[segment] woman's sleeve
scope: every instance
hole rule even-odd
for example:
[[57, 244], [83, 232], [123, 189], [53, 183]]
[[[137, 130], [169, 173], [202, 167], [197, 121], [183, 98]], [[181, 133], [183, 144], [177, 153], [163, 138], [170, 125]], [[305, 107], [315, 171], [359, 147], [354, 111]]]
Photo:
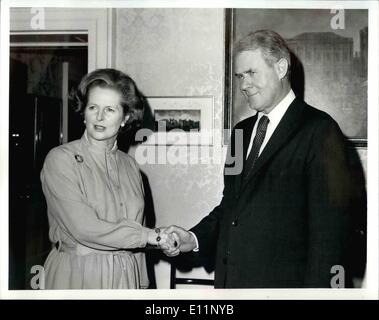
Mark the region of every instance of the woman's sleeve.
[[105, 221], [99, 218], [95, 210], [87, 204], [79, 185], [78, 178], [73, 166], [74, 164], [69, 153], [61, 149], [55, 148], [47, 156], [41, 174], [41, 178], [42, 186], [48, 206], [50, 212], [55, 218], [62, 229], [78, 242], [89, 247], [101, 250], [106, 250], [140, 248], [146, 246], [147, 240], [148, 229], [136, 222], [124, 219], [116, 223]]

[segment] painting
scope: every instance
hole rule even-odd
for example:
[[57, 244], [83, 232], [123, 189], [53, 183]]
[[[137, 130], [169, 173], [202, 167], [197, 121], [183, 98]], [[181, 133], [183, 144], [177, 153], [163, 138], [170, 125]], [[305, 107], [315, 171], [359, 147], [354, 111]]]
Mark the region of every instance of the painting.
[[197, 110], [154, 110], [155, 133], [162, 130], [172, 131], [173, 130], [182, 130], [186, 132], [199, 132], [201, 128], [200, 125], [201, 113], [201, 109]]
[[368, 9], [347, 9], [343, 10], [323, 9], [226, 9], [225, 31], [226, 35], [225, 48], [226, 52], [225, 71], [225, 94], [224, 128], [231, 129], [235, 124], [253, 114], [240, 92], [236, 81], [233, 81], [233, 64], [232, 60], [233, 44], [254, 30], [268, 29], [278, 32], [286, 41], [290, 48], [292, 57], [291, 84], [295, 94], [311, 105], [326, 112], [336, 120], [345, 136], [357, 146], [362, 147], [367, 147], [367, 96], [368, 48]]
[[148, 138], [145, 144], [162, 145], [169, 145], [173, 144], [180, 145], [211, 145], [213, 141], [213, 120], [214, 96], [196, 96], [186, 97], [146, 97], [147, 101], [151, 110], [154, 122], [154, 128], [153, 132]]

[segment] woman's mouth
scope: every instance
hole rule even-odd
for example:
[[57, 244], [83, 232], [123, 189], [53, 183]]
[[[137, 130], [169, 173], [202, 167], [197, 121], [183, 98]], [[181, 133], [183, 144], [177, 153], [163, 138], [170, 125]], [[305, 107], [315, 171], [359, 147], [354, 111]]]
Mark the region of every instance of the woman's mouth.
[[100, 132], [101, 132], [105, 131], [106, 127], [99, 125], [94, 125], [94, 127], [95, 131]]

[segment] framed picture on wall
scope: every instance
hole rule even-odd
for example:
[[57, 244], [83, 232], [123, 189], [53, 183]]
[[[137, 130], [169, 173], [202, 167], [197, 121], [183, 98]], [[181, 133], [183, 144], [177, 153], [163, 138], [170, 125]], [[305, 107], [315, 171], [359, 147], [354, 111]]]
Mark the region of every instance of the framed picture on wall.
[[232, 56], [234, 43], [252, 31], [264, 29], [268, 29], [278, 32], [287, 42], [291, 51], [291, 85], [296, 95], [303, 99], [309, 104], [328, 113], [337, 121], [343, 133], [357, 147], [367, 147], [367, 105], [368, 39], [368, 9], [347, 9], [343, 10], [323, 9], [261, 9], [251, 8], [249, 9], [226, 9], [225, 18], [225, 33], [226, 37], [225, 46], [225, 68], [226, 90], [224, 118], [224, 127], [229, 130], [240, 121], [253, 114], [239, 90], [237, 82], [233, 81], [233, 69]]
[[144, 144], [151, 145], [212, 145], [213, 141], [213, 120], [214, 96], [171, 96], [169, 97], [147, 97], [146, 99], [151, 111], [151, 115], [153, 119], [153, 131]]

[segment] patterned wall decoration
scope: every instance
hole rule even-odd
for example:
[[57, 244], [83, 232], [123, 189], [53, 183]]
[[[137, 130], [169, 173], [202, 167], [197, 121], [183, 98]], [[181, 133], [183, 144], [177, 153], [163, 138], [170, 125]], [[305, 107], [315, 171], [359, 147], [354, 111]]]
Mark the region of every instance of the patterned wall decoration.
[[[221, 131], [222, 107], [223, 69], [223, 10], [195, 9], [121, 9], [117, 11], [116, 62], [117, 67], [130, 74], [141, 90], [147, 96], [178, 96], [211, 95], [215, 96], [214, 127]], [[176, 221], [181, 221], [189, 226], [194, 222], [191, 217], [206, 214], [210, 207], [218, 203], [220, 187], [220, 170], [223, 166], [203, 166], [171, 165], [161, 166], [158, 170], [156, 165], [145, 165], [141, 168], [146, 172], [154, 187], [154, 181], [158, 181], [160, 188], [157, 192], [153, 189], [155, 206], [166, 208], [163, 212], [157, 211], [157, 223], [163, 221], [168, 223], [172, 221], [171, 216]], [[202, 188], [191, 188], [188, 182], [193, 180], [198, 182], [202, 180]], [[202, 213], [192, 208], [200, 203], [209, 204], [204, 206]], [[167, 201], [167, 194], [173, 194], [174, 199], [181, 199], [180, 204], [176, 201]], [[220, 152], [221, 141], [215, 141], [215, 150], [210, 151]], [[213, 21], [212, 25], [205, 29], [201, 27], [209, 21]], [[200, 173], [200, 179], [194, 179], [194, 175]], [[166, 203], [170, 203], [172, 209], [168, 211]], [[190, 219], [179, 219], [184, 209], [183, 216]], [[208, 186], [208, 192], [203, 191]]]
[[[192, 226], [220, 202], [223, 186], [223, 161], [217, 164], [210, 163], [211, 159], [223, 157], [224, 151], [221, 136], [222, 124], [223, 72], [223, 9], [156, 9], [118, 9], [116, 20], [116, 67], [127, 73], [133, 78], [145, 96], [187, 96], [210, 95], [214, 96], [214, 127], [219, 133], [214, 138], [214, 144], [206, 149], [209, 155], [201, 157], [205, 164], [171, 164], [145, 164], [140, 167], [148, 178], [154, 204], [156, 225], [164, 225], [175, 224], [188, 228]], [[181, 151], [188, 152], [187, 147], [183, 146]], [[160, 286], [166, 287], [169, 283], [166, 282]], [[130, 153], [134, 154], [137, 150], [133, 149]], [[184, 157], [189, 158], [185, 153]]]

